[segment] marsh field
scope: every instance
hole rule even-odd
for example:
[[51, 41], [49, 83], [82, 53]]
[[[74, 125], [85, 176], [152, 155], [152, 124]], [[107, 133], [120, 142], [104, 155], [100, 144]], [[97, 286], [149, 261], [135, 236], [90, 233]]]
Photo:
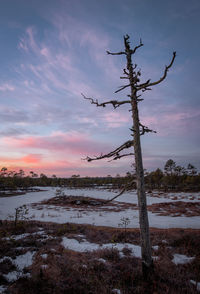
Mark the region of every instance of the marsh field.
[[0, 293], [15, 293], [20, 294], [27, 293], [27, 287], [30, 293], [144, 293], [199, 293], [200, 286], [200, 192], [173, 192], [147, 191], [147, 197], [148, 211], [155, 272], [151, 284], [145, 284], [142, 278], [141, 265], [141, 254], [138, 215], [137, 196], [135, 190], [127, 192], [111, 202], [106, 201], [117, 195], [119, 191], [101, 187], [89, 189], [60, 188], [46, 187], [37, 192], [31, 192], [21, 195], [0, 198]]

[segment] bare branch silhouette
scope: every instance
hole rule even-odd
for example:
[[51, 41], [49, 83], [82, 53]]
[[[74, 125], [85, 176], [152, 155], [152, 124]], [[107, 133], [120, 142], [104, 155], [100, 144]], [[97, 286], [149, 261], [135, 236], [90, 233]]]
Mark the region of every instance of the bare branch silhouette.
[[127, 141], [120, 146], [114, 150], [108, 153], [103, 155], [102, 153], [100, 156], [93, 157], [95, 158], [88, 157], [84, 158], [89, 162], [91, 162], [92, 161], [101, 159], [114, 157], [113, 161], [114, 160], [119, 159], [119, 158], [124, 156], [120, 155], [120, 152], [133, 146], [133, 141], [129, 140], [130, 141]]
[[91, 104], [95, 104], [98, 107], [106, 107], [106, 105], [110, 104], [115, 108], [119, 107], [121, 105], [129, 103], [130, 105], [131, 101], [130, 100], [126, 100], [122, 101], [112, 100], [105, 102], [99, 103], [97, 99], [95, 101], [93, 98], [87, 97], [83, 94], [81, 92], [81, 96], [82, 95], [84, 99], [89, 100]]

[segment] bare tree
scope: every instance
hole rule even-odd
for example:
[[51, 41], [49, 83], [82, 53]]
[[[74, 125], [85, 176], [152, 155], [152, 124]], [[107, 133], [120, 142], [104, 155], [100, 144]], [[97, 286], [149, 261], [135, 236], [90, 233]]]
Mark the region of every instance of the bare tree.
[[[122, 105], [127, 104], [131, 105], [131, 111], [133, 123], [131, 130], [133, 139], [127, 141], [114, 150], [106, 154], [102, 154], [93, 158], [89, 157], [85, 158], [89, 161], [98, 160], [108, 158], [112, 160], [116, 160], [128, 156], [134, 155], [135, 160], [136, 176], [137, 189], [139, 212], [139, 217], [141, 241], [142, 261], [142, 266], [144, 278], [148, 278], [153, 269], [153, 263], [151, 253], [151, 246], [149, 232], [149, 226], [147, 210], [145, 189], [144, 182], [144, 173], [142, 157], [140, 136], [150, 132], [155, 132], [140, 122], [138, 108], [138, 102], [142, 101], [141, 97], [141, 93], [152, 89], [151, 87], [160, 83], [167, 77], [168, 70], [172, 67], [176, 56], [176, 52], [174, 52], [171, 61], [169, 65], [165, 67], [163, 74], [159, 80], [152, 83], [150, 79], [143, 83], [140, 82], [141, 71], [137, 69], [137, 65], [132, 63], [132, 57], [139, 48], [143, 46], [141, 39], [139, 44], [133, 49], [130, 48], [129, 35], [124, 35], [124, 46], [125, 50], [120, 52], [114, 53], [107, 51], [107, 54], [112, 55], [125, 55], [126, 59], [126, 67], [123, 71], [123, 75], [120, 79], [125, 79], [129, 82], [114, 92], [117, 93], [127, 88], [130, 88], [130, 94], [128, 95], [128, 99], [120, 101], [121, 100], [112, 100], [101, 103], [97, 100], [87, 97], [82, 94], [84, 98], [89, 100], [90, 102], [98, 107], [105, 107], [110, 104], [115, 109]], [[134, 148], [134, 153], [123, 153], [124, 150], [132, 147]], [[133, 181], [128, 184], [128, 189], [133, 185]], [[122, 194], [126, 190], [126, 186], [118, 196]], [[112, 200], [116, 198], [116, 195]]]

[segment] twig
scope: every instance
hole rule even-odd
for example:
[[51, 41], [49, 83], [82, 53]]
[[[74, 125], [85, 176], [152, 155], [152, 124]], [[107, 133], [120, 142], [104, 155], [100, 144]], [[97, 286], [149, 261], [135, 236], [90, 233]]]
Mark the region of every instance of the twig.
[[131, 49], [131, 54], [135, 54], [136, 50], [143, 46], [144, 44], [143, 45], [141, 38], [140, 40], [140, 44], [137, 46], [132, 50]]
[[120, 51], [122, 52], [113, 53], [109, 51], [105, 51], [108, 53], [106, 54], [113, 55], [119, 55], [126, 54], [126, 52]]
[[147, 90], [152, 90], [149, 87], [156, 85], [160, 83], [167, 77], [167, 73], [168, 71], [172, 66], [174, 62], [176, 56], [176, 52], [173, 52], [173, 56], [171, 61], [169, 65], [165, 67], [165, 69], [163, 75], [158, 81], [150, 83], [150, 79], [146, 82], [137, 86], [136, 85], [137, 91], [138, 91], [142, 89], [143, 92]]
[[119, 157], [120, 159], [120, 155], [122, 158], [124, 156], [121, 156], [120, 153], [122, 150], [130, 148], [132, 145], [133, 147], [133, 140], [128, 140], [130, 141], [127, 141], [123, 144], [114, 150], [109, 153], [103, 155], [102, 153], [100, 156], [97, 156], [93, 158], [87, 156], [85, 159], [89, 162], [96, 160], [104, 159], [105, 158], [109, 158], [113, 157], [117, 159], [119, 159], [115, 157]]
[[119, 159], [123, 157], [134, 155], [134, 153], [127, 153], [129, 154], [125, 154], [119, 155], [121, 154], [116, 154], [116, 156], [112, 159], [107, 162], [111, 162], [111, 161]]
[[150, 129], [146, 126], [140, 123], [139, 124], [142, 129], [140, 133], [140, 136], [145, 134], [146, 133], [150, 132], [154, 133], [158, 133], [157, 132], [151, 129]]
[[121, 85], [120, 89], [116, 90], [115, 93], [121, 92], [120, 91], [125, 89], [126, 88], [130, 86], [130, 84], [122, 86]]
[[99, 103], [97, 99], [95, 100], [92, 98], [87, 97], [83, 94], [81, 92], [81, 96], [82, 95], [84, 99], [89, 100], [91, 104], [95, 104], [98, 107], [106, 107], [106, 105], [111, 104], [115, 109], [121, 105], [129, 103], [131, 103], [131, 101], [130, 100], [126, 100], [120, 101], [114, 100], [106, 101], [108, 102]]
[[129, 183], [126, 185], [125, 186], [121, 191], [120, 193], [115, 196], [111, 199], [107, 200], [106, 203], [110, 202], [114, 200], [120, 196], [129, 189], [133, 187], [132, 186], [135, 181], [135, 179], [133, 180]]

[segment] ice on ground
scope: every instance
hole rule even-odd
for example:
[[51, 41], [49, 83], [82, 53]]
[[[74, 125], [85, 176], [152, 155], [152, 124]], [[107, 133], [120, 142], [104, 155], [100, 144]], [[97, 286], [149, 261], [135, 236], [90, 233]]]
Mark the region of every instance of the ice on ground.
[[[119, 227], [122, 218], [129, 218], [130, 222], [127, 226], [127, 228], [139, 228], [139, 211], [131, 209], [127, 209], [123, 211], [115, 212], [108, 212], [104, 211], [100, 213], [100, 214], [94, 211], [87, 211], [87, 210], [79, 212], [76, 208], [72, 208], [66, 211], [63, 207], [60, 207], [56, 214], [52, 215], [50, 210], [44, 206], [42, 212], [43, 216], [41, 218], [41, 211], [34, 208], [29, 209], [30, 216], [36, 220], [42, 221], [46, 221], [58, 223], [66, 223], [68, 222], [82, 224], [90, 224], [98, 226]], [[179, 216], [181, 217], [162, 216], [149, 212], [148, 213], [149, 219], [149, 223], [150, 227], [161, 228], [191, 228], [200, 229], [200, 216], [189, 217]]]
[[124, 244], [118, 243], [109, 243], [101, 245], [95, 243], [91, 243], [85, 240], [84, 240], [81, 242], [79, 242], [75, 239], [70, 239], [66, 237], [63, 237], [61, 244], [62, 245], [67, 249], [80, 252], [94, 251], [95, 250], [108, 248], [106, 249], [118, 249], [122, 254], [122, 250], [125, 248], [127, 248], [131, 250], [133, 256], [134, 255], [136, 257], [141, 258], [141, 247], [137, 245], [135, 245], [128, 243], [122, 243]]
[[[29, 208], [28, 217], [35, 220], [42, 221], [48, 221], [58, 223], [64, 223], [68, 222], [82, 224], [90, 224], [98, 226], [118, 227], [123, 217], [130, 219], [130, 224], [126, 227], [131, 228], [139, 228], [138, 210], [128, 209], [118, 212], [114, 212], [101, 211], [100, 213], [93, 211], [87, 211], [87, 209], [81, 208], [82, 209], [72, 208], [66, 209], [62, 207], [51, 205], [52, 206], [42, 205], [40, 210], [39, 207], [32, 208], [30, 203], [37, 203], [45, 199], [49, 199], [55, 197], [55, 190], [51, 187], [47, 187], [48, 191], [32, 192], [22, 196], [6, 197], [0, 198], [0, 219], [7, 219], [9, 214], [14, 214], [16, 208], [24, 204]], [[161, 228], [189, 228], [200, 229], [200, 216], [189, 217], [183, 216], [174, 217], [168, 216], [160, 216], [149, 211], [149, 221], [150, 227]], [[75, 189], [65, 188], [64, 191], [66, 195], [83, 196], [88, 196], [93, 198], [110, 199], [119, 191], [111, 191], [100, 189]], [[147, 200], [148, 204], [164, 202], [174, 202], [179, 200], [173, 200], [168, 197], [183, 197], [183, 201], [192, 201], [189, 199], [191, 193], [161, 193], [154, 191], [151, 193], [147, 194]], [[123, 202], [137, 204], [137, 198], [136, 191], [132, 191], [125, 193], [115, 200], [118, 202]], [[200, 201], [200, 193], [192, 193], [195, 198], [199, 197]]]
[[196, 258], [194, 257], [189, 257], [185, 255], [179, 254], [175, 254], [173, 255], [174, 257], [172, 261], [173, 263], [177, 265], [180, 264], [185, 264], [191, 262]]

